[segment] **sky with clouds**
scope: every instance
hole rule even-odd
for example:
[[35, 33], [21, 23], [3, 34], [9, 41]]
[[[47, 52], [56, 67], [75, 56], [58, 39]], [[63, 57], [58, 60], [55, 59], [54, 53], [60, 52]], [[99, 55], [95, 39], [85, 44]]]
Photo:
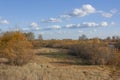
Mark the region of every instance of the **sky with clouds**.
[[17, 30], [19, 29], [25, 32], [34, 32], [36, 36], [40, 34], [42, 34], [44, 39], [62, 39], [69, 38], [76, 39], [83, 34], [84, 34], [89, 38], [98, 37], [102, 38], [106, 38], [108, 36], [116, 36], [116, 35], [120, 36], [120, 4], [119, 6], [120, 0], [75, 0], [30, 0], [1, 0], [0, 3], [0, 29], [3, 31], [13, 30]]

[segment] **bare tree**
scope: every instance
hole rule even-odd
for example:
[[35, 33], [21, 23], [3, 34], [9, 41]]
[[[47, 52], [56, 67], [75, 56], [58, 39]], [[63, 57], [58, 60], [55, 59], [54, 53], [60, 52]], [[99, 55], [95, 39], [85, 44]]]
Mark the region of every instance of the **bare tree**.
[[35, 37], [33, 32], [27, 32], [29, 33], [25, 33], [25, 37], [26, 36], [28, 40], [34, 40], [34, 36]]
[[83, 34], [84, 35], [79, 36], [79, 40], [86, 40], [87, 38], [87, 36]]
[[38, 37], [39, 40], [43, 40], [43, 38], [41, 34], [39, 34]]

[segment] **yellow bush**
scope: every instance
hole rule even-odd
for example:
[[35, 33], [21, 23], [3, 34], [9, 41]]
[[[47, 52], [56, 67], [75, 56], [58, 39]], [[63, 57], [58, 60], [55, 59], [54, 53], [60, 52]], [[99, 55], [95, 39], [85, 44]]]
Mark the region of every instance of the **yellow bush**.
[[30, 42], [28, 41], [27, 40], [24, 34], [20, 32], [16, 31], [17, 32], [7, 32], [2, 35], [0, 39], [0, 54], [4, 57], [9, 59], [9, 61], [11, 64], [20, 65], [27, 63], [32, 57], [33, 55], [32, 50], [32, 46]]

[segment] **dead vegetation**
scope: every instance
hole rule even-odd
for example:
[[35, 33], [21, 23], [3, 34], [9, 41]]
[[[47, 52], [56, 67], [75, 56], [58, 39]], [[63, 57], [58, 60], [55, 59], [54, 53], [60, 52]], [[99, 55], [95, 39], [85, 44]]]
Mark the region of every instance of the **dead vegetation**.
[[21, 67], [14, 66], [10, 66], [2, 65], [0, 67], [1, 70], [0, 71], [0, 80], [112, 80], [109, 75], [110, 74], [107, 68], [106, 67], [90, 66], [75, 66], [61, 67], [63, 66], [58, 67], [50, 66], [50, 64], [42, 64], [30, 63]]
[[[62, 58], [60, 54], [56, 54], [61, 52], [59, 51], [63, 51], [58, 49], [42, 48], [44, 49], [40, 48], [42, 49], [36, 50], [36, 52], [40, 54], [39, 55], [37, 54], [33, 60], [29, 63], [23, 66], [13, 66], [1, 64], [0, 67], [0, 79], [3, 80], [108, 80], [112, 79], [109, 75], [111, 74], [108, 67], [103, 66], [87, 65], [70, 64], [70, 62], [73, 63], [75, 63], [74, 57], [64, 53], [65, 55], [62, 54]], [[40, 53], [38, 52], [45, 51], [44, 53]], [[54, 53], [53, 54], [50, 52], [54, 52]], [[55, 52], [53, 51], [57, 51]]]
[[[120, 58], [120, 53], [119, 48], [120, 44], [119, 44], [118, 40], [114, 40], [114, 41], [111, 48], [109, 45], [109, 41], [97, 39], [77, 40], [34, 40], [29, 34], [29, 40], [27, 36], [20, 32], [5, 32], [0, 38], [0, 80], [119, 80], [119, 76]], [[112, 71], [111, 66], [116, 68]], [[13, 64], [15, 65], [10, 65], [7, 63]], [[24, 65], [22, 66], [17, 66], [19, 65]], [[110, 66], [110, 67], [108, 67], [106, 66]]]
[[7, 32], [3, 34], [0, 38], [0, 51], [1, 57], [7, 58], [10, 64], [18, 65], [22, 65], [27, 63], [32, 57], [33, 55], [32, 51], [32, 47], [31, 43], [27, 40], [23, 33], [19, 32]]
[[89, 64], [96, 65], [106, 65], [112, 60], [114, 60], [114, 54], [112, 50], [108, 47], [109, 46], [105, 44], [100, 42], [99, 43], [93, 42], [89, 42], [85, 41], [87, 42], [83, 42], [79, 44], [76, 44], [72, 45], [70, 49], [72, 50], [74, 54], [80, 58], [82, 58], [86, 60], [87, 60], [88, 65]]

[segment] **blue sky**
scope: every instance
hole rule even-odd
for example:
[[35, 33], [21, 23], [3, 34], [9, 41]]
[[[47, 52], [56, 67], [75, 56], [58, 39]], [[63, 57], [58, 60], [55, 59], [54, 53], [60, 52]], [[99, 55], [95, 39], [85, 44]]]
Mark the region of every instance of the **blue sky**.
[[120, 11], [120, 4], [119, 6], [120, 0], [75, 0], [77, 1], [69, 0], [24, 0], [1, 0], [0, 3], [0, 29], [2, 29], [2, 31], [12, 30], [16, 30], [19, 29], [25, 32], [34, 32], [37, 37], [38, 34], [42, 34], [45, 40], [46, 39], [62, 39], [67, 38], [78, 39], [79, 36], [83, 34], [90, 38], [96, 37], [105, 38], [108, 36], [111, 36], [116, 35], [120, 36]]

